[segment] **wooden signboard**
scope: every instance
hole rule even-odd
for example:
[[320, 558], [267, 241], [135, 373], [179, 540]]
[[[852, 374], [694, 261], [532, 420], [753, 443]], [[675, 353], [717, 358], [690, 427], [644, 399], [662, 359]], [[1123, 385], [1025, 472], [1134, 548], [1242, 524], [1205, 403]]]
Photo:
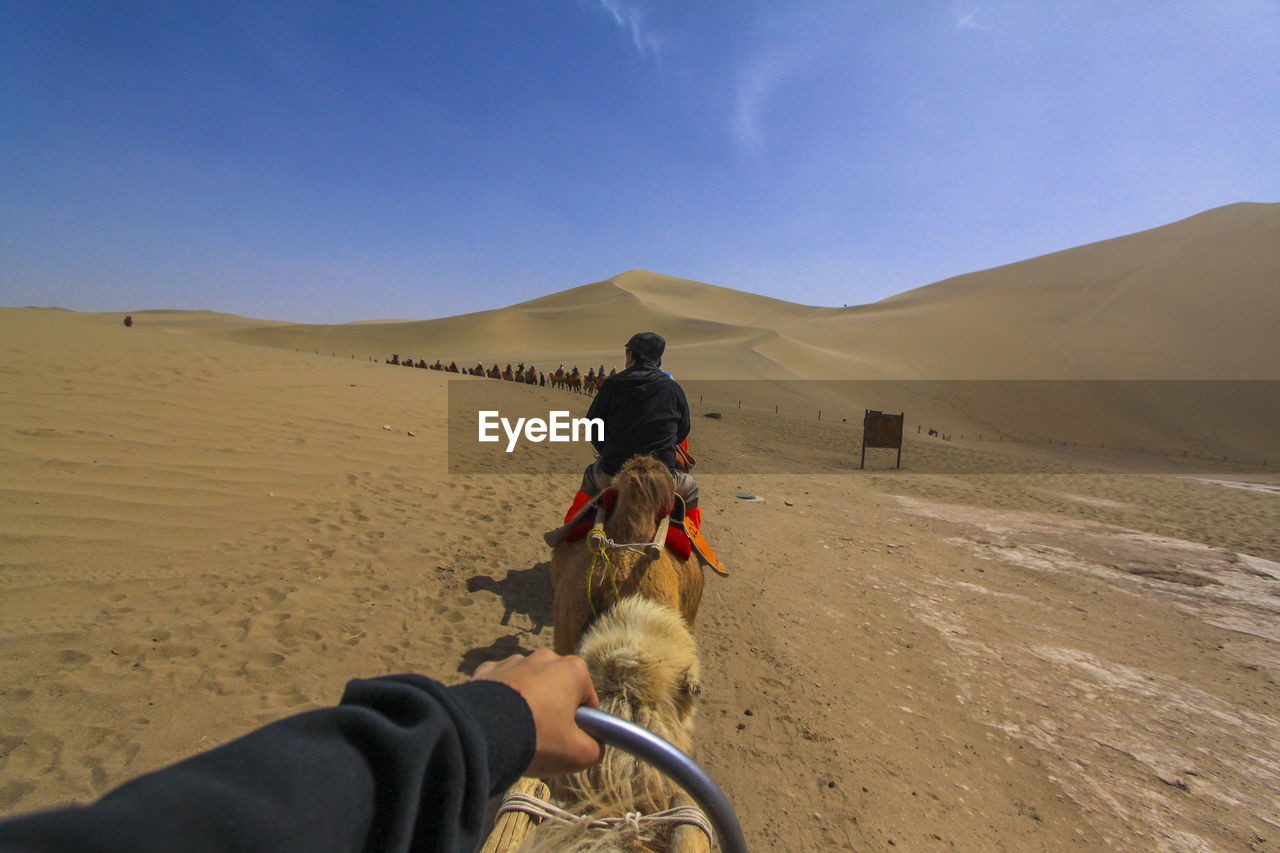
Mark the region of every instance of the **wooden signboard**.
[[862, 451], [862, 458], [860, 467], [865, 468], [865, 452], [868, 447], [879, 448], [894, 448], [898, 449], [896, 468], [900, 468], [904, 417], [905, 413], [896, 414], [888, 414], [875, 410], [866, 410], [864, 416]]

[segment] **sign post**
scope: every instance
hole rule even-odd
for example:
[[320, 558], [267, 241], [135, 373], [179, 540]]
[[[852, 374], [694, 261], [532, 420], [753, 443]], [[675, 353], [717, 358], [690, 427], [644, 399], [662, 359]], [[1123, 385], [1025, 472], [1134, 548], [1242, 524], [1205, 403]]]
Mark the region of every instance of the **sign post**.
[[865, 410], [863, 429], [862, 454], [860, 468], [865, 468], [865, 452], [868, 447], [898, 449], [896, 468], [900, 468], [903, 427], [905, 413], [889, 414], [876, 410]]

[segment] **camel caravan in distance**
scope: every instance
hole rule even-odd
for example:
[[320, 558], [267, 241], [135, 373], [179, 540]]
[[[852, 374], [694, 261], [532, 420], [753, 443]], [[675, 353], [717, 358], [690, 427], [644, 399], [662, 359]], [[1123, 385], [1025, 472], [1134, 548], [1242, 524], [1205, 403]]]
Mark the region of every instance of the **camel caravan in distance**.
[[[551, 387], [583, 393], [594, 397], [606, 377], [603, 364], [598, 371], [594, 368], [590, 368], [584, 377], [576, 365], [569, 372], [562, 365], [551, 377]], [[617, 372], [615, 367], [607, 376], [613, 376]]]
[[[550, 571], [554, 597], [554, 650], [559, 654], [576, 653], [586, 660], [603, 712], [644, 727], [691, 757], [693, 717], [701, 688], [701, 672], [693, 630], [705, 579], [697, 554], [677, 545], [684, 518], [669, 469], [650, 455], [630, 459], [613, 479], [611, 486], [559, 529], [545, 534], [552, 547]], [[710, 850], [713, 831], [707, 816], [674, 782], [648, 764], [608, 744], [602, 762], [586, 771], [546, 780], [521, 778], [505, 797], [482, 853], [513, 853], [517, 850], [663, 850], [673, 853]]]
[[[429, 364], [423, 359], [416, 360], [411, 357], [402, 360], [398, 354], [394, 354], [385, 360], [386, 364], [512, 381], [525, 384], [567, 390], [594, 396], [606, 377], [604, 366], [600, 365], [599, 369], [590, 368], [584, 376], [576, 365], [569, 371], [562, 365], [550, 376], [536, 370], [532, 363], [526, 368], [523, 362], [514, 367], [508, 362], [505, 369], [500, 370], [497, 363], [487, 370], [480, 361], [471, 369], [460, 369], [455, 361], [445, 366], [439, 359], [433, 364]], [[616, 366], [609, 371], [608, 376], [614, 376], [617, 372]]]

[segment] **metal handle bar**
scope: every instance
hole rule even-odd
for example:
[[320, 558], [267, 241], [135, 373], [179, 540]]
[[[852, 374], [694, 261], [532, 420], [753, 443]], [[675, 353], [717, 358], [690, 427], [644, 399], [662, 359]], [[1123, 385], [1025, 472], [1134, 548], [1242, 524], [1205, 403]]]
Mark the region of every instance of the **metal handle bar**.
[[575, 713], [575, 720], [580, 728], [593, 737], [647, 762], [674, 780], [691, 795], [707, 815], [717, 834], [723, 853], [747, 853], [748, 848], [735, 812], [722, 790], [700, 766], [671, 743], [638, 725], [598, 710], [580, 706]]

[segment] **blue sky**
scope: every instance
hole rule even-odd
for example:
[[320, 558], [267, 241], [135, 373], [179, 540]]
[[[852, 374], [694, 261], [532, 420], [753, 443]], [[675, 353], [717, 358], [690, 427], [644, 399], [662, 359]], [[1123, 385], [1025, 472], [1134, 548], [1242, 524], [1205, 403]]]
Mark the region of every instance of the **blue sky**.
[[85, 311], [196, 307], [305, 323], [443, 316], [510, 304], [640, 267], [809, 304], [867, 303], [944, 278], [1158, 225], [1227, 203], [1280, 199], [1280, 2], [825, 2], [821, 0], [492, 0], [488, 2], [72, 2], [8, 0], [0, 15], [0, 305], [50, 304]]

